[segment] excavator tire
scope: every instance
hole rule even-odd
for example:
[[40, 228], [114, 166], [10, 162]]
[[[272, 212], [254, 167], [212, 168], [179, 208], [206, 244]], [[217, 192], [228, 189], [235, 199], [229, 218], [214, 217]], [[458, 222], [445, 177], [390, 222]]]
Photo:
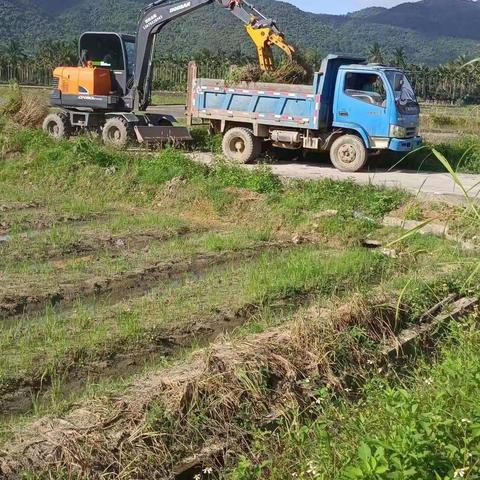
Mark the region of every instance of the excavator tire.
[[248, 129], [239, 127], [235, 127], [227, 131], [224, 136], [222, 144], [223, 153], [229, 160], [235, 163], [244, 164], [251, 162], [257, 159], [261, 152], [262, 148], [262, 141], [257, 137], [255, 137], [252, 131]]
[[68, 115], [61, 113], [53, 113], [48, 115], [45, 119], [43, 123], [43, 130], [51, 137], [56, 140], [67, 138], [71, 135], [72, 131]]
[[126, 147], [131, 137], [131, 130], [126, 120], [120, 117], [114, 117], [107, 120], [103, 126], [102, 135], [103, 142], [104, 144], [118, 149], [122, 149]]

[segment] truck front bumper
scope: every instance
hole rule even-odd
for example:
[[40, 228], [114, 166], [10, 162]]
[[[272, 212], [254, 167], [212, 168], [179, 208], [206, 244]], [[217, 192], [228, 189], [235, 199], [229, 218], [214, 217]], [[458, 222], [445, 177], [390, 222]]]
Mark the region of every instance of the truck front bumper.
[[389, 150], [400, 152], [408, 152], [413, 150], [422, 145], [423, 141], [421, 137], [413, 137], [415, 138], [403, 139], [391, 138], [389, 145]]

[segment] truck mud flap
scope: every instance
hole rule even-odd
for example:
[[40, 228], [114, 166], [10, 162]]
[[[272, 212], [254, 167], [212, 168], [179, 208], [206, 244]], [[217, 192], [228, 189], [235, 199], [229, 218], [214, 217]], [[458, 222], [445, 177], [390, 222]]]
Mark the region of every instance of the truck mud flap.
[[189, 131], [186, 127], [164, 126], [135, 126], [134, 129], [139, 143], [166, 143], [171, 141], [174, 142], [183, 142], [192, 141], [193, 139]]

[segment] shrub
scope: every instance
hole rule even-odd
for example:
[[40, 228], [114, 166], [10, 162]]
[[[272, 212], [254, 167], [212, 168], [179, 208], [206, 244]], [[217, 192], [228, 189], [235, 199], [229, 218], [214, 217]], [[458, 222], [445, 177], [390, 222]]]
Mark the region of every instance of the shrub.
[[249, 189], [259, 193], [279, 193], [282, 189], [282, 183], [278, 176], [274, 175], [268, 166], [260, 166], [251, 171], [245, 169], [245, 168], [233, 165], [224, 162], [220, 162], [215, 165], [213, 173], [216, 181], [223, 187], [233, 187]]
[[0, 108], [0, 114], [7, 116], [12, 117], [17, 114], [20, 110], [22, 106], [22, 101], [23, 99], [22, 92], [18, 84], [14, 83], [15, 84], [11, 84], [4, 96], [4, 101]]
[[48, 105], [41, 97], [31, 94], [21, 95], [22, 98], [20, 107], [13, 117], [13, 120], [23, 126], [28, 127], [39, 127], [42, 123], [48, 112]]

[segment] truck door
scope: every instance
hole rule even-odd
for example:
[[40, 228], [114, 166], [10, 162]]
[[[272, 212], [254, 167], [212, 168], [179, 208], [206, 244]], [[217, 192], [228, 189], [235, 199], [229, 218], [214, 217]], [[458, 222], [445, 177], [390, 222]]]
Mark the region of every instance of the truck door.
[[381, 76], [377, 73], [372, 73], [361, 71], [341, 71], [338, 79], [336, 97], [336, 101], [334, 105], [334, 126], [348, 128], [359, 127], [368, 134], [369, 137], [389, 137], [388, 90]]

